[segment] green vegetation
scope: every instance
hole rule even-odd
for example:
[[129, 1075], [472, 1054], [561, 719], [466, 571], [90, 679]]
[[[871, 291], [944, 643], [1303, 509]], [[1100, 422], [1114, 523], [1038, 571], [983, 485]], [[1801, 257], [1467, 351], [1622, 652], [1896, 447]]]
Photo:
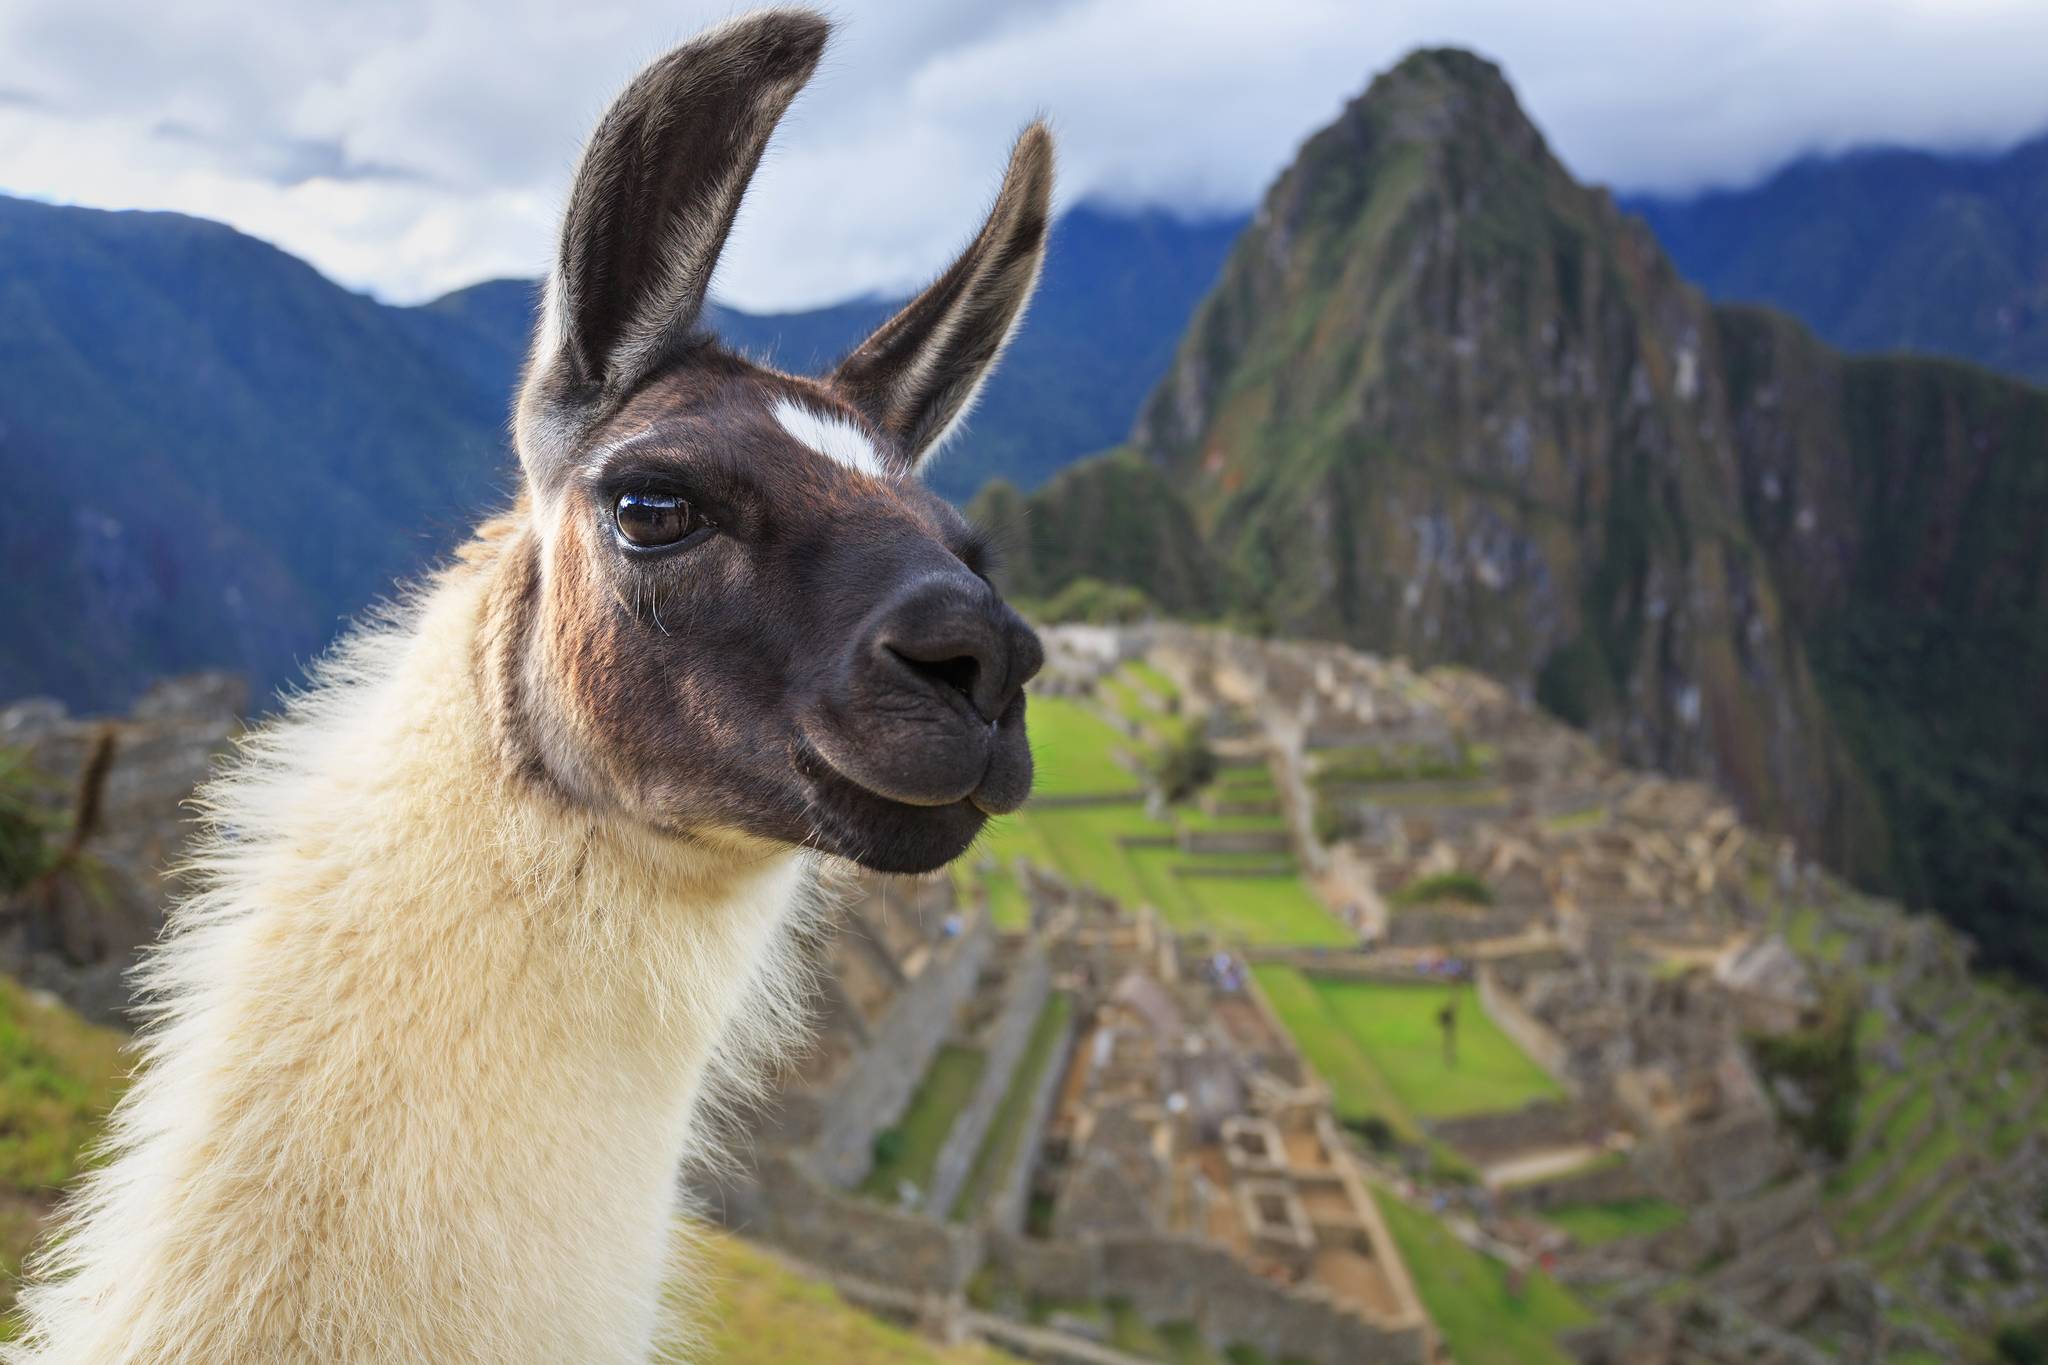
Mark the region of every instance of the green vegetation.
[[1609, 813], [1605, 804], [1596, 804], [1550, 816], [1543, 821], [1546, 830], [1556, 833], [1569, 833], [1598, 827], [1606, 822]]
[[1543, 1218], [1570, 1234], [1580, 1245], [1593, 1246], [1622, 1239], [1653, 1236], [1685, 1222], [1687, 1216], [1684, 1209], [1661, 1199], [1645, 1198], [1573, 1205], [1543, 1211]]
[[1041, 796], [1086, 796], [1136, 793], [1142, 784], [1117, 758], [1132, 742], [1084, 704], [1068, 697], [1034, 693], [1028, 702], [1027, 715], [1036, 772], [1035, 793]]
[[699, 1314], [704, 1326], [703, 1358], [716, 1362], [746, 1362], [762, 1365], [806, 1365], [827, 1360], [837, 1365], [997, 1365], [1013, 1358], [979, 1344], [945, 1347], [851, 1307], [830, 1284], [800, 1278], [768, 1254], [724, 1233], [705, 1232], [696, 1243], [705, 1277], [716, 1292]]
[[1330, 1088], [1333, 1108], [1339, 1120], [1362, 1130], [1383, 1126], [1397, 1140], [1409, 1143], [1422, 1142], [1422, 1132], [1412, 1112], [1389, 1084], [1379, 1068], [1335, 1017], [1325, 999], [1305, 972], [1279, 963], [1254, 963], [1252, 974], [1306, 1061]]
[[1020, 931], [1029, 927], [1029, 906], [1015, 873], [1006, 867], [981, 873], [980, 879], [987, 895], [988, 909], [991, 921], [997, 929], [1006, 932]]
[[1392, 898], [1394, 905], [1406, 907], [1445, 902], [1489, 907], [1495, 901], [1492, 892], [1483, 879], [1471, 873], [1452, 871], [1419, 878], [1400, 888]]
[[1073, 997], [1063, 992], [1054, 992], [1047, 998], [969, 1173], [949, 1216], [956, 1220], [966, 1220], [980, 1210], [995, 1186], [1011, 1171], [1031, 1101], [1047, 1069], [1058, 1061], [1057, 1050], [1073, 1014]]
[[1217, 759], [1200, 724], [1171, 719], [1162, 721], [1156, 728], [1163, 738], [1146, 752], [1142, 762], [1155, 787], [1170, 804], [1184, 802], [1215, 779], [1218, 769]]
[[1176, 706], [1181, 697], [1180, 689], [1167, 675], [1147, 661], [1139, 659], [1126, 662], [1122, 670], [1138, 681], [1150, 694], [1164, 702], [1171, 709]]
[[[1132, 907], [1151, 904], [1177, 932], [1213, 934], [1224, 941], [1261, 945], [1342, 947], [1355, 938], [1297, 875], [1278, 875], [1293, 867], [1292, 853], [1188, 853], [1177, 847], [1179, 829], [1285, 831], [1277, 815], [1213, 816], [1195, 806], [1180, 806], [1169, 821], [1153, 819], [1139, 798], [1137, 781], [1110, 756], [1130, 742], [1085, 702], [1072, 698], [1035, 695], [1029, 705], [1041, 797], [1119, 797], [1076, 804], [1038, 803], [989, 824], [977, 853], [1005, 871], [1020, 857]], [[1267, 770], [1219, 768], [1196, 728], [1176, 717], [1160, 716], [1159, 727], [1175, 738], [1176, 754], [1164, 759], [1154, 754], [1154, 770], [1178, 787], [1209, 776], [1234, 799], [1255, 800], [1273, 791]], [[998, 927], [1020, 927], [1027, 916], [1020, 889], [999, 877], [986, 886]], [[1137, 664], [1121, 670], [1136, 676]]]
[[2048, 1314], [2033, 1319], [2005, 1325], [1997, 1331], [1995, 1344], [2000, 1360], [2013, 1365], [2048, 1365]]
[[1839, 1161], [1848, 1156], [1855, 1133], [1855, 1121], [1861, 1086], [1858, 1009], [1849, 987], [1838, 983], [1829, 990], [1820, 1019], [1811, 1026], [1783, 1034], [1753, 1036], [1749, 1041], [1751, 1054], [1774, 1096], [1780, 1095], [1780, 1082], [1789, 1085], [1804, 1098], [1799, 1106], [1779, 1102], [1780, 1119], [1808, 1145]]
[[893, 1203], [904, 1181], [923, 1192], [930, 1181], [937, 1157], [959, 1113], [974, 1093], [986, 1063], [980, 1050], [950, 1043], [940, 1046], [900, 1121], [876, 1137], [874, 1165], [860, 1187], [864, 1194]]
[[43, 785], [30, 768], [25, 755], [12, 748], [0, 747], [0, 896], [28, 885], [52, 866], [55, 858], [53, 836], [58, 823], [38, 800]]
[[[1203, 540], [1186, 503], [1165, 470], [1132, 450], [1117, 450], [1069, 465], [1032, 493], [1020, 497], [1014, 489], [990, 485], [968, 507], [970, 517], [991, 532], [1009, 551], [1000, 581], [1013, 597], [1041, 602], [1047, 611], [1108, 614], [1126, 611], [1139, 601], [1180, 619], [1212, 617], [1224, 603], [1222, 573]], [[1063, 600], [1063, 588], [1092, 581], [1073, 601]], [[1039, 619], [1091, 619], [1088, 615], [1047, 615]]]
[[1355, 943], [1355, 936], [1295, 877], [1249, 876], [1205, 876], [1180, 878], [1181, 903], [1161, 906], [1177, 933], [1210, 933], [1229, 941], [1293, 947], [1344, 947]]
[[[1408, 985], [1312, 977], [1313, 986], [1326, 1005], [1331, 1021], [1370, 1061], [1409, 1112], [1429, 1119], [1519, 1108], [1536, 1100], [1562, 1098], [1563, 1090], [1486, 1017], [1471, 986]], [[1439, 1011], [1448, 1004], [1455, 1008], [1455, 1062], [1446, 1061]]]
[[119, 1092], [127, 1069], [119, 1033], [86, 1023], [62, 1005], [34, 998], [10, 978], [0, 976], [0, 1276], [0, 1310], [10, 1303], [20, 1266], [58, 1192], [84, 1168], [88, 1149]]
[[1570, 1293], [1541, 1271], [1528, 1271], [1518, 1286], [1510, 1268], [1464, 1245], [1438, 1220], [1377, 1188], [1374, 1197], [1416, 1284], [1417, 1292], [1458, 1365], [1567, 1365], [1572, 1358], [1557, 1344], [1558, 1333], [1589, 1323], [1593, 1318]]
[[1085, 574], [1067, 583], [1049, 597], [1041, 599], [1017, 598], [1015, 604], [1018, 610], [1033, 620], [1048, 624], [1076, 623], [1099, 625], [1135, 624], [1157, 616], [1158, 608], [1141, 588], [1127, 584], [1106, 582]]
[[1320, 750], [1313, 754], [1313, 781], [1320, 785], [1478, 780], [1486, 775], [1487, 756], [1483, 751], [1460, 740], [1450, 754], [1433, 745], [1353, 746]]

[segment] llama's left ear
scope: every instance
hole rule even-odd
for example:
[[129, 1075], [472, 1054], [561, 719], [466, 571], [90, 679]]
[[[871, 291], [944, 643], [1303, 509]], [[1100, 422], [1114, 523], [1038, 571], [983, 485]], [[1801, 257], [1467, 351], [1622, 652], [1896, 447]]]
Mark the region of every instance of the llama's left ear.
[[982, 384], [1022, 318], [1042, 265], [1048, 233], [1054, 156], [1051, 134], [1042, 123], [1033, 123], [1016, 142], [1000, 193], [981, 232], [951, 267], [841, 362], [829, 379], [841, 395], [901, 442], [913, 469], [940, 446], [972, 406]]

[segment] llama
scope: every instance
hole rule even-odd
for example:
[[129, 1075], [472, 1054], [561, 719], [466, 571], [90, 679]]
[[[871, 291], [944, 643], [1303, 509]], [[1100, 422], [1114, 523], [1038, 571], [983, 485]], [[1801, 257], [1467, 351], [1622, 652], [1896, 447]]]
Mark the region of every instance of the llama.
[[697, 329], [713, 267], [767, 139], [822, 54], [828, 24], [806, 11], [770, 11], [730, 21], [658, 59], [633, 80], [600, 122], [578, 166], [513, 423], [523, 485], [515, 501], [400, 607], [353, 634], [209, 789], [198, 882], [140, 975], [149, 1011], [138, 1078], [113, 1116], [107, 1162], [84, 1181], [26, 1290], [14, 1362], [633, 1362], [669, 1348], [663, 1307], [682, 1164], [708, 1111], [800, 1024], [801, 973], [793, 946], [820, 866], [836, 858], [890, 873], [936, 870], [1030, 791], [1022, 686], [1043, 661], [1038, 641], [984, 577], [986, 545], [914, 476], [965, 413], [1034, 289], [1047, 235], [1052, 143], [1038, 124], [1021, 135], [986, 223], [954, 265], [821, 379], [783, 374], [726, 351]]

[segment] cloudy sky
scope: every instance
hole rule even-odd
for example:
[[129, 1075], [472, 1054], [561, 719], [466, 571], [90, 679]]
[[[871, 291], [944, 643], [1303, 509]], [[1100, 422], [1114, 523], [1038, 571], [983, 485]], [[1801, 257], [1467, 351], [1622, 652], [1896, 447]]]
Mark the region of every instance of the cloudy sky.
[[[1992, 149], [2048, 128], [2048, 3], [2037, 0], [1259, 0], [837, 0], [838, 32], [820, 77], [797, 105], [755, 187], [717, 288], [740, 306], [781, 309], [909, 286], [941, 264], [972, 228], [1015, 131], [1035, 112], [1049, 113], [1063, 144], [1062, 195], [1209, 213], [1248, 208], [1301, 139], [1408, 48], [1441, 42], [1471, 46], [1501, 62], [1558, 151], [1580, 176], [1627, 188], [1681, 189], [1751, 180], [1795, 154], [1873, 142]], [[641, 61], [739, 6], [690, 0], [348, 0], [176, 0], [0, 0], [0, 191], [95, 206], [169, 208], [224, 220], [309, 259], [340, 281], [406, 302], [491, 276], [539, 274], [580, 137]]]

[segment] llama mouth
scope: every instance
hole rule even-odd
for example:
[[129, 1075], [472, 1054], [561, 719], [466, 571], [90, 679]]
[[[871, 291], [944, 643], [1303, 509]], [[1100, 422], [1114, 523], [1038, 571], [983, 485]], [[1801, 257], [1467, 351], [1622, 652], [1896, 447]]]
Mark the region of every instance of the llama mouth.
[[874, 871], [918, 873], [936, 870], [960, 855], [970, 846], [991, 812], [979, 801], [979, 791], [962, 798], [928, 803], [906, 802], [876, 791], [832, 765], [801, 732], [793, 744], [795, 767], [807, 791], [807, 843]]

